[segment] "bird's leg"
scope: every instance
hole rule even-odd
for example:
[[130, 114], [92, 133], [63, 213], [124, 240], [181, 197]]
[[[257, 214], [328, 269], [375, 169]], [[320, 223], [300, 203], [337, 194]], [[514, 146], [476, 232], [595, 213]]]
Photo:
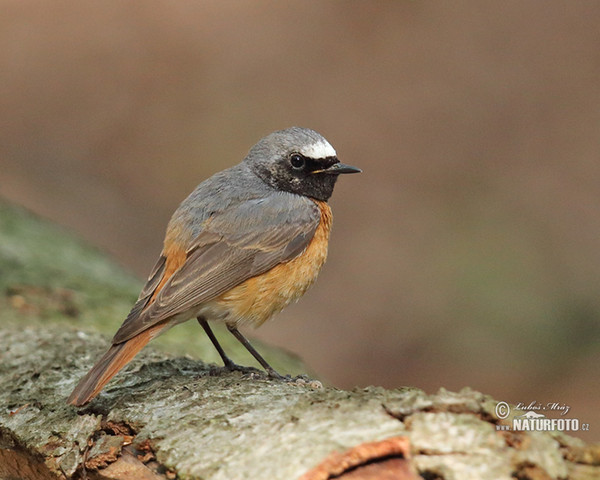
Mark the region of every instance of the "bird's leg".
[[202, 317], [197, 317], [197, 319], [218, 352], [222, 359], [225, 367], [230, 370], [243, 370], [243, 368], [234, 363], [227, 355], [214, 334], [207, 321]]
[[286, 378], [280, 374], [269, 365], [266, 361], [250, 343], [239, 331], [235, 326], [228, 325], [227, 328], [235, 337], [252, 355], [268, 373], [269, 377], [282, 380], [286, 380]]

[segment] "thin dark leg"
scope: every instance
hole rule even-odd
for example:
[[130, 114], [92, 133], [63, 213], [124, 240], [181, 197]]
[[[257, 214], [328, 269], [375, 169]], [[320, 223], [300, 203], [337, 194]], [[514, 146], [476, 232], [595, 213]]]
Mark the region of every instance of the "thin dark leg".
[[226, 354], [213, 332], [208, 323], [205, 319], [201, 317], [197, 317], [198, 321], [203, 328], [224, 362], [225, 367], [231, 370], [235, 370], [237, 366]]
[[228, 326], [228, 329], [235, 337], [253, 356], [268, 373], [270, 377], [280, 379], [286, 379], [272, 368], [266, 361], [255, 349], [250, 343], [239, 331], [236, 327], [232, 326]]

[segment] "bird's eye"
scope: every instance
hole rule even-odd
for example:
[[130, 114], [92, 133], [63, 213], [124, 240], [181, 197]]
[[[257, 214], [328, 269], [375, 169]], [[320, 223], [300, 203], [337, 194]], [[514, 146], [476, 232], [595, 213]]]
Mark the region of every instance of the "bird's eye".
[[305, 165], [305, 159], [302, 155], [298, 154], [292, 154], [290, 158], [290, 163], [294, 169], [299, 170], [301, 170]]

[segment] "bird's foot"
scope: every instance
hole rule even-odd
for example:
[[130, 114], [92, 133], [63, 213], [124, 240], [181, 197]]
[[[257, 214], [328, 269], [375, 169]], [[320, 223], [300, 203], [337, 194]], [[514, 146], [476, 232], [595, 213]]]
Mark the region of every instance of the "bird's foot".
[[253, 376], [260, 375], [264, 375], [264, 372], [258, 368], [239, 365], [232, 362], [232, 363], [224, 366], [225, 369], [231, 372], [236, 371], [240, 372], [244, 375], [249, 375]]
[[212, 365], [210, 367], [210, 376], [218, 376], [227, 374], [233, 372], [237, 371], [245, 376], [249, 376], [266, 375], [263, 371], [257, 368], [253, 367], [248, 367], [240, 365], [231, 362], [222, 366]]
[[270, 379], [300, 386], [307, 386], [314, 389], [319, 389], [323, 387], [322, 383], [320, 381], [312, 379], [307, 375], [303, 374], [295, 376], [288, 375], [282, 375], [271, 367], [267, 369], [263, 370], [253, 367], [239, 365], [229, 360], [224, 366], [211, 368], [210, 374], [216, 376], [226, 373], [237, 371], [241, 373], [244, 377], [255, 378], [263, 378], [266, 376]]
[[275, 370], [271, 367], [267, 367], [269, 368], [266, 368], [266, 372], [269, 378], [272, 379], [282, 381], [286, 381], [284, 382], [290, 381], [291, 378], [290, 375], [282, 375], [280, 374]]

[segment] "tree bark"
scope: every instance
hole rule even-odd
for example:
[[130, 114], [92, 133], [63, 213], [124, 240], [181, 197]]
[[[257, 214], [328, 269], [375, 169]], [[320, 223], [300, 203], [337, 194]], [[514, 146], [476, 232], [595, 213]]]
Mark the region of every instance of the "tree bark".
[[[467, 388], [455, 394], [442, 389], [432, 396], [412, 387], [389, 390], [373, 387], [344, 391], [308, 381], [286, 382], [269, 380], [265, 375], [230, 372], [188, 357], [175, 357], [152, 348], [145, 349], [91, 404], [79, 410], [64, 403], [76, 383], [108, 345], [107, 339], [87, 326], [120, 321], [136, 298], [139, 282], [119, 269], [105, 257], [64, 232], [16, 208], [0, 203], [0, 306], [0, 479], [242, 479], [365, 479], [369, 478], [486, 479], [600, 479], [600, 448], [558, 432], [517, 432], [501, 430], [519, 411], [502, 421], [495, 416], [496, 400]], [[298, 361], [279, 352], [271, 353], [271, 360], [302, 368]]]

